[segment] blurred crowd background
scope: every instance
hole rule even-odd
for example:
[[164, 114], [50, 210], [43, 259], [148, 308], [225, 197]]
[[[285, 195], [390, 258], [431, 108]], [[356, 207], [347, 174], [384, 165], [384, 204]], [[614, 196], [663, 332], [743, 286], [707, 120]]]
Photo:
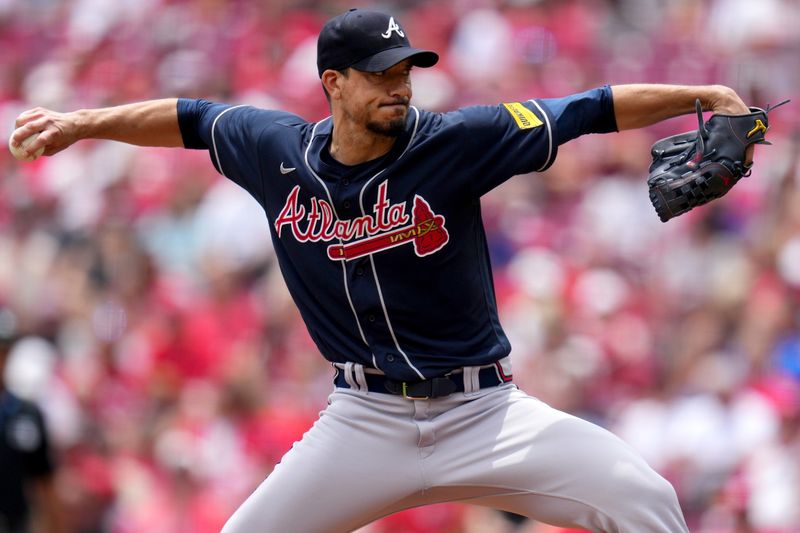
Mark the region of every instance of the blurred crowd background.
[[[440, 51], [438, 67], [414, 72], [415, 104], [435, 112], [472, 104], [559, 96], [600, 85], [641, 82], [730, 85], [752, 106], [796, 99], [771, 115], [770, 146], [757, 146], [755, 171], [723, 199], [662, 225], [649, 202], [645, 183], [651, 145], [657, 138], [697, 128], [691, 115], [644, 130], [582, 138], [562, 147], [556, 164], [546, 173], [516, 177], [483, 200], [502, 320], [512, 342], [515, 380], [525, 390], [557, 407], [606, 426], [632, 444], [676, 487], [692, 531], [704, 533], [800, 533], [800, 94], [800, 2], [793, 0], [448, 0], [371, 4], [394, 11], [416, 46]], [[5, 373], [8, 389], [39, 404], [44, 413], [56, 466], [54, 484], [65, 532], [214, 533], [316, 417], [332, 387], [332, 371], [312, 344], [278, 273], [261, 207], [244, 192], [215, 174], [206, 152], [143, 148], [86, 140], [59, 155], [23, 165], [0, 149], [0, 304], [6, 332], [17, 331]], [[315, 68], [316, 35], [326, 19], [356, 4], [342, 1], [168, 0], [0, 0], [0, 132], [7, 138], [20, 111], [37, 105], [63, 111], [162, 97], [183, 96], [285, 109], [317, 121], [328, 113]], [[563, 531], [529, 522], [518, 524], [493, 511], [452, 504], [405, 512], [364, 528], [371, 533], [406, 532]]]

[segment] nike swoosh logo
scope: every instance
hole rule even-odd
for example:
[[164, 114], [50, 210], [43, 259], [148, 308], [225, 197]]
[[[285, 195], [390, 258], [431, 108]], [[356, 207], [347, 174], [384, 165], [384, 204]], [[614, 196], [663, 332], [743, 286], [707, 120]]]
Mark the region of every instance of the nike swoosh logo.
[[284, 175], [292, 172], [296, 170], [296, 167], [285, 167], [283, 162], [281, 162], [279, 171]]

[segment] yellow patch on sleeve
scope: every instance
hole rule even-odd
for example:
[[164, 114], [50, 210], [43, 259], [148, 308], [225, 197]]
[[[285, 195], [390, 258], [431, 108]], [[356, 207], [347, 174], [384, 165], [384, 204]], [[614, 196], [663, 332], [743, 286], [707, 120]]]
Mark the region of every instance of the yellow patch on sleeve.
[[518, 102], [512, 103], [503, 103], [503, 105], [513, 118], [520, 129], [529, 129], [537, 127], [544, 123], [530, 110], [522, 104]]

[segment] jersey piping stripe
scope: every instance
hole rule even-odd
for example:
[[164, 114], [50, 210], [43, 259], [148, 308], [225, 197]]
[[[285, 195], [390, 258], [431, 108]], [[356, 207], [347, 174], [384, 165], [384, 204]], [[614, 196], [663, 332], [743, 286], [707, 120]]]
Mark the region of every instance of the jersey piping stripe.
[[[314, 170], [309, 163], [308, 158], [308, 154], [313, 144], [317, 129], [325, 120], [330, 120], [331, 116], [317, 123], [312, 130], [308, 145], [304, 154], [304, 163], [316, 180], [318, 181], [325, 191], [330, 205], [337, 220], [340, 220], [330, 193], [324, 182]], [[342, 263], [343, 283], [347, 299], [357, 325], [360, 336], [365, 345], [370, 346], [366, 339], [357, 314], [348, 288], [346, 266], [344, 260]], [[340, 237], [340, 244], [344, 244]]]
[[551, 125], [548, 115], [544, 111], [541, 107], [535, 100], [531, 99], [530, 102], [534, 104], [540, 112], [543, 117], [547, 127], [548, 135], [548, 155], [543, 166], [536, 171], [539, 172], [547, 168], [551, 161], [550, 160], [553, 155], [553, 141]]
[[[387, 326], [395, 346], [399, 353], [401, 354], [408, 365], [422, 380], [426, 377], [412, 363], [410, 359], [400, 346], [390, 320], [383, 295], [374, 260], [372, 253], [369, 257], [379, 297]], [[420, 114], [416, 107], [411, 106], [415, 114], [415, 121], [411, 136], [405, 148], [395, 161], [399, 160], [406, 152], [414, 141], [418, 127]], [[363, 196], [366, 189], [377, 177], [383, 173], [386, 169], [382, 169], [366, 182], [362, 188], [359, 195], [359, 204], [362, 212], [362, 216], [366, 216], [363, 200]]]
[[230, 107], [224, 110], [217, 115], [212, 123], [211, 132], [212, 144], [214, 152], [214, 157], [216, 160], [219, 171], [223, 176], [227, 177], [222, 169], [222, 165], [219, 157], [215, 135], [215, 129], [218, 121], [224, 114], [238, 108], [245, 107], [247, 106], [243, 104], [236, 106]]
[[425, 379], [425, 377], [411, 362], [408, 356], [399, 345], [398, 341], [390, 321], [376, 270], [374, 260], [374, 255], [369, 255], [372, 268], [382, 308], [387, 324], [388, 329], [394, 342], [395, 346], [407, 363], [421, 379]]

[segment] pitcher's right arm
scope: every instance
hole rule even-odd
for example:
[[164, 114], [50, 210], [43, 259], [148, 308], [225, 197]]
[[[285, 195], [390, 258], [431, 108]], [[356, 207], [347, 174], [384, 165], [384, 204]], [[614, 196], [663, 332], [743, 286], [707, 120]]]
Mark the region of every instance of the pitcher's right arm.
[[38, 132], [38, 138], [26, 147], [27, 154], [32, 155], [41, 147], [45, 148], [44, 155], [53, 155], [82, 139], [102, 139], [118, 141], [141, 146], [170, 147], [184, 147], [177, 114], [177, 99], [172, 98], [140, 102], [106, 108], [78, 110], [66, 113], [62, 113], [38, 107], [25, 111], [18, 116], [15, 125], [16, 129], [11, 136], [11, 144], [19, 147], [23, 140]]

